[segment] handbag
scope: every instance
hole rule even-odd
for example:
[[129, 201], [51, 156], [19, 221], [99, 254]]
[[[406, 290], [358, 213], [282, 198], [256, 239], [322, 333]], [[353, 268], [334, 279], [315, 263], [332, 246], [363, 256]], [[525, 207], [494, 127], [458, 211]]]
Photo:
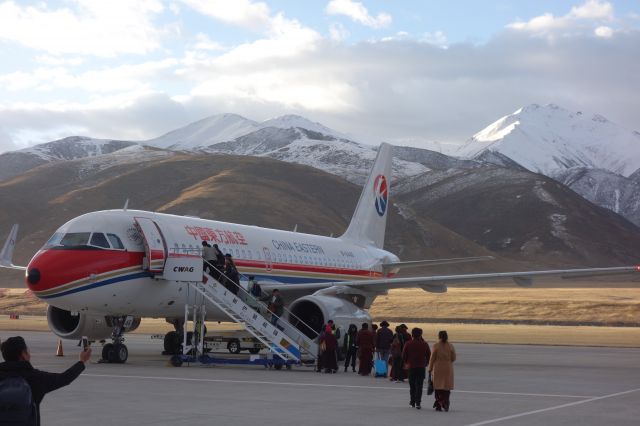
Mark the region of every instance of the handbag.
[[432, 395], [434, 392], [434, 387], [432, 379], [432, 375], [429, 371], [428, 373], [428, 382], [427, 391], [427, 395]]

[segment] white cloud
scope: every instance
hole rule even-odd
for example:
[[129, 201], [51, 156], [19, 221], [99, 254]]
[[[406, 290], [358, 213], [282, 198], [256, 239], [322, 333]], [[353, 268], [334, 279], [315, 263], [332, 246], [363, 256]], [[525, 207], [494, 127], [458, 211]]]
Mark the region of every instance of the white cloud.
[[35, 6], [22, 6], [12, 1], [6, 1], [0, 4], [0, 39], [20, 44], [26, 47], [47, 52], [52, 55], [75, 54], [110, 57], [123, 53], [144, 54], [159, 48], [159, 32], [152, 23], [152, 18], [163, 10], [162, 4], [156, 0], [147, 0], [132, 2], [125, 0], [113, 0], [108, 2], [79, 0], [69, 0], [70, 7], [51, 9], [45, 4], [40, 3]]
[[432, 33], [430, 32], [426, 32], [423, 37], [423, 41], [437, 46], [443, 47], [447, 47], [448, 42], [445, 34], [441, 31], [436, 31]]
[[126, 65], [100, 70], [91, 70], [78, 73], [74, 73], [62, 66], [46, 67], [37, 68], [29, 72], [18, 71], [0, 76], [0, 84], [5, 90], [14, 91], [29, 89], [41, 91], [49, 91], [59, 89], [76, 89], [94, 93], [129, 91], [148, 89], [151, 81], [164, 71], [169, 70], [178, 63], [176, 59], [169, 58], [159, 61], [153, 61], [132, 65]]
[[595, 34], [599, 37], [608, 38], [612, 37], [613, 33], [613, 29], [609, 27], [605, 26], [600, 26], [595, 29]]
[[210, 39], [207, 35], [199, 32], [196, 36], [196, 40], [195, 49], [202, 50], [214, 51], [226, 49], [219, 43]]
[[350, 36], [350, 32], [340, 23], [332, 23], [329, 28], [330, 39], [334, 41], [339, 42], [346, 40]]
[[608, 2], [603, 2], [599, 0], [587, 0], [582, 6], [574, 6], [569, 13], [569, 17], [578, 19], [601, 20], [612, 20], [614, 16], [613, 6]]
[[569, 35], [582, 31], [587, 23], [594, 22], [609, 22], [614, 20], [614, 12], [613, 7], [609, 2], [605, 2], [598, 0], [586, 0], [586, 2], [580, 6], [574, 6], [565, 16], [555, 17], [552, 13], [547, 13], [533, 18], [528, 21], [518, 21], [507, 25], [507, 28], [527, 32], [535, 35], [542, 36], [552, 37], [558, 34]]
[[262, 2], [254, 2], [247, 0], [182, 0], [185, 4], [203, 14], [224, 22], [252, 30], [257, 31], [261, 30], [268, 26], [270, 19], [270, 11], [268, 6]]
[[374, 28], [381, 28], [386, 27], [392, 23], [392, 15], [382, 12], [375, 17], [372, 16], [364, 5], [360, 2], [349, 0], [331, 0], [327, 5], [325, 9], [327, 14], [334, 15], [343, 15], [349, 17], [354, 21], [366, 26]]

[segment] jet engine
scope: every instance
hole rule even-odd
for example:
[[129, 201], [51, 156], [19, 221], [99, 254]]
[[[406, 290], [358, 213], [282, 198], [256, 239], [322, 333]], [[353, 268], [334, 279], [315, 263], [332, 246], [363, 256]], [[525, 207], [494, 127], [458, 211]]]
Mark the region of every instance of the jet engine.
[[[290, 304], [289, 310], [295, 317], [289, 318], [291, 323], [295, 325], [298, 329], [310, 337], [313, 335], [304, 324], [310, 327], [314, 332], [319, 333], [323, 325], [329, 320], [333, 320], [335, 325], [344, 331], [348, 330], [349, 324], [356, 324], [359, 330], [362, 323], [371, 323], [371, 318], [366, 310], [360, 307], [351, 301], [344, 298], [333, 296], [329, 296], [316, 293], [312, 295], [299, 298]], [[354, 299], [355, 303], [359, 302]]]
[[[69, 311], [52, 306], [49, 306], [47, 310], [47, 318], [50, 329], [57, 335], [62, 338], [69, 339], [79, 339], [83, 336], [87, 337], [91, 340], [101, 340], [110, 337], [113, 329], [110, 317], [88, 315], [83, 313], [73, 314]], [[133, 331], [140, 325], [140, 318], [135, 318], [131, 325], [125, 331]]]

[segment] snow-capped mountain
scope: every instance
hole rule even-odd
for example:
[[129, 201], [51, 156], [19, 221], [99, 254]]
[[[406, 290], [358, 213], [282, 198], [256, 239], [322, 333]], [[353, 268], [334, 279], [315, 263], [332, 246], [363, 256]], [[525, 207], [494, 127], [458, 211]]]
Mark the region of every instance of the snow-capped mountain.
[[92, 138], [79, 136], [73, 136], [39, 145], [24, 149], [0, 154], [0, 180], [6, 179], [15, 176], [40, 165], [54, 161], [73, 160], [88, 157], [92, 157], [112, 153], [117, 151], [137, 144], [135, 142]]
[[[220, 152], [241, 155], [249, 155], [274, 158], [283, 161], [311, 166], [342, 177], [354, 183], [363, 184], [377, 153], [373, 147], [365, 145], [318, 131], [325, 126], [319, 125], [313, 130], [297, 127], [282, 128], [274, 127], [265, 127], [231, 141], [211, 145], [207, 149], [212, 152]], [[417, 162], [409, 162], [395, 158], [392, 163], [394, 177], [405, 177], [427, 172], [429, 168]], [[296, 119], [298, 125], [302, 123]]]
[[580, 112], [572, 112], [552, 104], [544, 106], [533, 104], [518, 110], [512, 114], [503, 117], [474, 135], [456, 154], [464, 158], [477, 158], [488, 152], [499, 153], [532, 171], [550, 175], [559, 169], [567, 169], [575, 167], [600, 168], [627, 177], [640, 168], [640, 133], [626, 130], [598, 114], [592, 115]]
[[186, 150], [198, 147], [202, 147], [221, 142], [229, 141], [259, 129], [259, 123], [245, 118], [236, 114], [221, 114], [208, 117], [167, 133], [159, 137], [145, 141], [144, 144], [166, 149], [179, 149]]
[[347, 138], [343, 134], [318, 123], [297, 115], [285, 115], [261, 122], [257, 122], [235, 114], [219, 114], [198, 121], [170, 132], [160, 137], [145, 141], [144, 144], [167, 149], [187, 150], [200, 147], [204, 147], [219, 143], [232, 141], [261, 129], [272, 128], [285, 129], [302, 128], [310, 131], [332, 136], [336, 138]]

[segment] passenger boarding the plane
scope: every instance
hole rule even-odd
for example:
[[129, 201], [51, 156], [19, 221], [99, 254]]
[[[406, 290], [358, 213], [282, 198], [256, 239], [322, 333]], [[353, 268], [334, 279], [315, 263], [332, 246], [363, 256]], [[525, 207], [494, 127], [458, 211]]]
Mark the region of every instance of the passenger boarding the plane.
[[225, 256], [224, 277], [223, 278], [224, 283], [223, 284], [226, 288], [234, 294], [237, 295], [239, 290], [239, 273], [236, 266], [234, 262], [231, 254], [227, 253]]
[[271, 314], [271, 324], [277, 327], [277, 323], [279, 318], [283, 314], [284, 310], [284, 301], [278, 289], [274, 289], [271, 294], [264, 297], [259, 300], [268, 301], [268, 309]]
[[254, 276], [249, 276], [247, 287], [247, 294], [246, 298], [245, 303], [255, 310], [259, 312], [259, 305], [258, 301], [262, 295], [261, 287], [256, 280]]
[[207, 241], [202, 241], [202, 245], [203, 247], [202, 252], [202, 256], [204, 260], [203, 269], [206, 273], [207, 272], [215, 278], [216, 277], [215, 273], [216, 271], [212, 268], [217, 264], [217, 260], [215, 250]]

